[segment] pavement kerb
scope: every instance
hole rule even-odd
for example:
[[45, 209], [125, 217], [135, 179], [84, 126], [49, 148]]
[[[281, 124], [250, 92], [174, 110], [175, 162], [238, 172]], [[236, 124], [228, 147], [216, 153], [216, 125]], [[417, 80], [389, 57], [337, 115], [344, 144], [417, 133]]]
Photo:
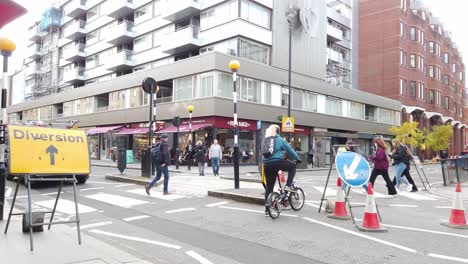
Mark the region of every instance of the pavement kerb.
[[[152, 179], [153, 178], [137, 177], [121, 175], [110, 174], [105, 176], [106, 179], [118, 182], [133, 183], [139, 185], [147, 185]], [[154, 185], [156, 186], [161, 185], [163, 181], [159, 181]]]
[[239, 194], [223, 191], [208, 191], [208, 196], [232, 200], [240, 202], [255, 204], [263, 205], [266, 203], [265, 202], [264, 198], [250, 196], [248, 195]]
[[[118, 169], [116, 165], [97, 164], [92, 164], [90, 165], [96, 167], [113, 168]], [[169, 169], [169, 172], [178, 173], [184, 173], [183, 171], [179, 170]], [[141, 168], [132, 167], [128, 167], [124, 170], [141, 170]]]
[[[261, 183], [261, 180], [259, 179], [254, 179], [240, 178], [239, 181], [246, 182]], [[220, 176], [220, 179], [229, 180], [234, 180], [234, 177], [224, 176]]]

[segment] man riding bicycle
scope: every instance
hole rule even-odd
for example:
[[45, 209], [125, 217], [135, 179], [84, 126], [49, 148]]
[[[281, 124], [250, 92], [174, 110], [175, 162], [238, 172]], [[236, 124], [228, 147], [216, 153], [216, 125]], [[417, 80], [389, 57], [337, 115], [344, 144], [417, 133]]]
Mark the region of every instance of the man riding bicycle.
[[[265, 137], [262, 148], [263, 162], [263, 169], [266, 179], [265, 201], [266, 209], [266, 215], [268, 210], [267, 199], [270, 193], [272, 192], [276, 182], [276, 178], [279, 170], [287, 171], [288, 175], [285, 188], [286, 191], [295, 192], [295, 190], [291, 187], [296, 171], [296, 163], [300, 163], [301, 161], [298, 155], [284, 139], [279, 136], [279, 125], [271, 125], [266, 131]], [[284, 158], [283, 151], [286, 151], [289, 157], [293, 158], [296, 162]]]

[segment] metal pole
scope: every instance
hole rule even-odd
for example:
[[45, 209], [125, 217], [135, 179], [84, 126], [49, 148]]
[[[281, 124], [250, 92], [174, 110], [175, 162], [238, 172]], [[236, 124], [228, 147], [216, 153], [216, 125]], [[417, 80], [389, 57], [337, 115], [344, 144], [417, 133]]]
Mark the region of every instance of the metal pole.
[[235, 189], [239, 189], [239, 157], [238, 136], [238, 129], [237, 108], [237, 93], [236, 88], [237, 72], [233, 70], [233, 108], [234, 112], [233, 116], [234, 120], [234, 150], [233, 154], [234, 176], [234, 185]]
[[179, 169], [179, 154], [180, 156], [179, 149], [179, 123], [177, 127], [176, 140], [175, 138], [176, 144], [176, 169]]
[[[4, 220], [4, 209], [5, 197], [6, 175], [5, 152], [6, 147], [5, 142], [5, 126], [2, 130], [0, 136], [3, 140], [0, 145], [0, 221]], [[6, 110], [7, 92], [8, 79], [7, 75], [8, 69], [8, 58], [7, 54], [3, 54], [3, 70], [2, 81], [1, 104], [1, 109], [2, 115], [1, 126], [6, 125], [8, 121], [8, 118]]]
[[[290, 22], [289, 27], [289, 57], [288, 76], [288, 118], [291, 117], [291, 74], [292, 68], [291, 70], [292, 64], [292, 25]], [[291, 133], [288, 133], [287, 140], [290, 143]]]
[[149, 119], [148, 138], [147, 157], [146, 167], [147, 169], [147, 174], [143, 176], [148, 178], [150, 177], [152, 173], [151, 158], [150, 152], [152, 143], [152, 135], [153, 115], [153, 91], [154, 87], [151, 87], [149, 97], [150, 95], [149, 104]]
[[189, 172], [191, 170], [192, 154], [193, 149], [192, 148], [193, 141], [192, 136], [192, 112], [189, 112], [189, 137], [188, 154], [187, 152], [188, 160], [188, 168]]

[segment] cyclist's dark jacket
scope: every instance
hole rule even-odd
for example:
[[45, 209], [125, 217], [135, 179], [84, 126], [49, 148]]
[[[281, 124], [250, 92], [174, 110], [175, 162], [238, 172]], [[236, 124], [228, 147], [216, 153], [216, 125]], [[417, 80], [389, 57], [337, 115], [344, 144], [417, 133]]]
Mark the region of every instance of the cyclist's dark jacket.
[[296, 152], [293, 150], [286, 140], [285, 140], [278, 135], [276, 135], [275, 142], [274, 155], [269, 158], [263, 158], [263, 162], [266, 163], [273, 162], [279, 160], [283, 160], [284, 158], [283, 151], [286, 151], [290, 157], [294, 158], [294, 160], [298, 160], [300, 159]]

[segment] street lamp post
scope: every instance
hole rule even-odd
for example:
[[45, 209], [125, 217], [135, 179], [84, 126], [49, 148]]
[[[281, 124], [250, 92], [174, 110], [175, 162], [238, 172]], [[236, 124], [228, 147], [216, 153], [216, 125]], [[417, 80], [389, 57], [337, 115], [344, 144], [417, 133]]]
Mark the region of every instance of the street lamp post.
[[229, 66], [232, 72], [233, 76], [233, 107], [234, 129], [234, 150], [233, 154], [234, 176], [234, 185], [235, 189], [239, 189], [239, 158], [238, 135], [238, 130], [237, 107], [237, 93], [236, 89], [237, 73], [240, 67], [240, 63], [236, 60], [232, 60], [229, 64]]
[[5, 160], [5, 131], [8, 118], [6, 110], [7, 104], [7, 92], [8, 78], [7, 74], [8, 70], [8, 58], [16, 48], [15, 43], [8, 39], [4, 38], [0, 38], [0, 52], [3, 57], [3, 74], [2, 79], [1, 102], [1, 113], [0, 142], [0, 221], [3, 220], [4, 203], [5, 199], [5, 194], [6, 176], [7, 172]]
[[[143, 80], [142, 85], [143, 90], [149, 95], [149, 117], [148, 140], [148, 146], [147, 151], [146, 168], [147, 172], [146, 175], [141, 175], [149, 178], [152, 173], [152, 161], [150, 153], [153, 135], [152, 127], [153, 125], [153, 120], [156, 120], [156, 102], [155, 97], [157, 97], [157, 93], [159, 90], [156, 80], [150, 77], [148, 77]], [[142, 166], [142, 172], [144, 171]]]
[[[291, 116], [291, 92], [292, 94], [291, 88], [292, 58], [292, 30], [296, 23], [298, 12], [294, 9], [291, 6], [286, 15], [289, 26], [289, 50], [288, 55], [289, 53], [288, 70], [288, 118], [292, 117]], [[287, 140], [289, 143], [290, 141], [291, 133], [288, 133]]]
[[190, 172], [191, 168], [192, 156], [193, 148], [192, 129], [192, 113], [194, 109], [194, 107], [193, 105], [189, 105], [187, 108], [187, 109], [189, 113], [189, 137], [188, 156], [188, 169]]

